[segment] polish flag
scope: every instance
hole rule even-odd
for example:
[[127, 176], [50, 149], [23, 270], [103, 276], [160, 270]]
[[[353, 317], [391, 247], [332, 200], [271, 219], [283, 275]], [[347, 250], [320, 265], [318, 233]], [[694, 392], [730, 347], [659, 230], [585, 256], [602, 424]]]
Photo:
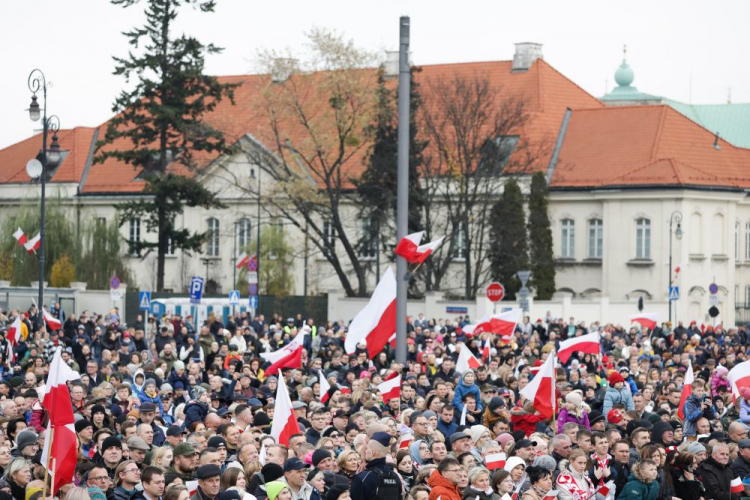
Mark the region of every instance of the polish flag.
[[19, 227], [13, 234], [14, 238], [18, 241], [19, 245], [23, 245], [27, 242], [27, 238], [22, 229]]
[[552, 418], [556, 411], [555, 388], [555, 354], [551, 353], [538, 372], [533, 378], [519, 393], [532, 402], [536, 411], [546, 418]]
[[[557, 498], [558, 492], [557, 490], [549, 490], [545, 495], [542, 500], [553, 500]], [[614, 484], [613, 482], [613, 486], [614, 488]]]
[[460, 350], [458, 359], [456, 363], [455, 371], [459, 373], [463, 373], [470, 369], [474, 370], [481, 366], [482, 364], [477, 358], [473, 356], [466, 344], [462, 345]]
[[330, 397], [329, 393], [331, 386], [327, 380], [322, 370], [319, 373], [319, 384], [320, 386], [319, 393], [322, 403], [326, 403]]
[[191, 497], [195, 495], [198, 491], [198, 487], [199, 485], [197, 480], [186, 481], [185, 485]]
[[24, 243], [24, 247], [27, 251], [30, 254], [35, 252], [39, 249], [40, 245], [40, 234], [39, 232], [36, 236]]
[[694, 374], [692, 366], [692, 361], [689, 360], [688, 368], [685, 375], [680, 402], [678, 408], [678, 417], [684, 421], [685, 417], [684, 412], [684, 406], [688, 398], [692, 393], [692, 384], [694, 380]]
[[289, 440], [291, 436], [301, 432], [293, 410], [289, 394], [283, 377], [278, 377], [278, 384], [275, 399], [275, 410], [270, 435], [276, 438], [276, 443], [289, 446]]
[[600, 336], [598, 332], [592, 333], [569, 339], [561, 342], [559, 346], [558, 357], [562, 363], [567, 363], [570, 357], [574, 352], [599, 355], [601, 353]]
[[50, 313], [45, 309], [42, 308], [43, 312], [44, 319], [47, 325], [52, 331], [56, 331], [61, 329], [62, 325], [61, 321], [56, 318]]
[[399, 449], [403, 449], [409, 447], [413, 441], [413, 437], [414, 437], [412, 433], [408, 433], [403, 435], [400, 437], [399, 445]]
[[273, 375], [283, 368], [295, 368], [297, 369], [302, 368], [302, 353], [303, 349], [301, 346], [284, 357], [275, 362], [263, 372], [267, 375]]
[[42, 458], [43, 465], [49, 463], [49, 470], [54, 479], [52, 495], [56, 494], [61, 486], [69, 483], [73, 480], [77, 459], [77, 439], [74, 424], [75, 420], [73, 414], [67, 382], [79, 379], [79, 374], [71, 369], [61, 358], [62, 347], [58, 346], [50, 366], [42, 400], [42, 404], [46, 409], [50, 419], [48, 429], [48, 436]]
[[303, 328], [289, 343], [276, 351], [260, 353], [260, 357], [269, 362], [274, 363], [293, 354], [301, 347], [303, 347], [304, 340], [304, 336], [307, 335], [307, 329]]
[[239, 269], [247, 265], [250, 260], [250, 256], [246, 253], [243, 252], [237, 259], [236, 268]]
[[728, 377], [732, 390], [733, 398], [735, 400], [742, 397], [742, 389], [746, 387], [750, 387], [750, 361], [744, 361], [730, 370]]
[[460, 419], [459, 425], [461, 426], [465, 426], [466, 425], [467, 407], [464, 403], [463, 407], [462, 412]]
[[659, 315], [658, 311], [654, 313], [641, 313], [628, 316], [631, 322], [636, 322], [640, 324], [647, 329], [652, 330], [656, 327]]
[[384, 348], [396, 331], [396, 291], [397, 287], [396, 278], [392, 268], [388, 268], [375, 289], [368, 303], [354, 318], [349, 327], [345, 342], [345, 349], [348, 354], [354, 353], [358, 344], [362, 341], [366, 342], [369, 358], [373, 360]]
[[483, 333], [489, 333], [507, 336], [512, 336], [518, 323], [522, 320], [523, 310], [518, 308], [498, 314], [494, 314], [486, 315], [475, 324], [463, 327], [463, 333], [468, 336], [472, 336], [479, 335]]
[[485, 458], [486, 469], [493, 470], [500, 469], [505, 467], [507, 457], [505, 453], [501, 452], [487, 455]]
[[259, 461], [261, 465], [265, 465], [267, 461], [267, 453], [266, 446], [262, 445], [261, 446], [261, 450], [259, 454]]
[[445, 238], [444, 236], [439, 239], [423, 245], [419, 245], [425, 232], [422, 231], [410, 234], [401, 239], [395, 249], [395, 253], [403, 258], [408, 262], [421, 264], [441, 245]]
[[615, 491], [616, 487], [614, 481], [612, 480], [602, 485], [597, 489], [597, 493], [601, 494], [603, 497], [607, 497], [610, 493], [611, 492]]
[[16, 318], [6, 334], [7, 346], [7, 358], [11, 363], [15, 362], [15, 358], [13, 348], [18, 342], [21, 338], [22, 332], [22, 325], [21, 316], [19, 313]]
[[744, 490], [744, 486], [741, 478], [737, 477], [731, 481], [730, 486], [731, 493], [742, 493]]
[[489, 338], [486, 338], [483, 344], [483, 359], [485, 363], [488, 363], [490, 359], [491, 355], [491, 348], [489, 340]]
[[382, 396], [384, 403], [388, 403], [392, 399], [400, 397], [401, 389], [401, 384], [402, 376], [396, 372], [393, 372], [387, 379], [378, 385], [378, 390]]

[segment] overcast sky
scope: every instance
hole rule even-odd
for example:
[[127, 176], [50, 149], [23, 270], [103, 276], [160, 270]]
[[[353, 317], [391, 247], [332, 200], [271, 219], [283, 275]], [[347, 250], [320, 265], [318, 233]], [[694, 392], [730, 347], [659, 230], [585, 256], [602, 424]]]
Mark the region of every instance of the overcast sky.
[[[217, 11], [211, 15], [184, 8], [179, 19], [179, 30], [225, 48], [224, 52], [207, 60], [208, 72], [218, 75], [254, 73], [256, 51], [261, 48], [294, 49], [304, 43], [304, 32], [315, 26], [338, 30], [363, 48], [375, 51], [397, 50], [399, 15], [411, 15], [412, 55], [414, 64], [507, 60], [512, 58], [515, 42], [530, 41], [543, 43], [544, 59], [597, 98], [614, 85], [613, 74], [622, 59], [622, 45], [628, 44], [628, 61], [635, 72], [634, 85], [645, 92], [692, 103], [726, 103], [730, 87], [733, 102], [750, 102], [750, 32], [747, 28], [750, 6], [747, 0], [698, 1], [688, 0], [636, 0], [615, 2], [598, 0], [539, 0], [535, 1], [477, 0], [384, 0], [363, 2], [336, 0], [277, 0], [271, 3], [246, 0], [218, 0]], [[41, 68], [53, 85], [49, 92], [49, 113], [59, 115], [63, 128], [99, 125], [111, 116], [111, 104], [125, 81], [113, 75], [112, 55], [124, 56], [129, 48], [121, 32], [143, 23], [143, 3], [129, 8], [115, 7], [105, 0], [1, 0], [0, 11], [0, 149], [29, 136], [40, 126], [31, 123], [25, 111], [31, 99], [26, 80], [32, 68]]]

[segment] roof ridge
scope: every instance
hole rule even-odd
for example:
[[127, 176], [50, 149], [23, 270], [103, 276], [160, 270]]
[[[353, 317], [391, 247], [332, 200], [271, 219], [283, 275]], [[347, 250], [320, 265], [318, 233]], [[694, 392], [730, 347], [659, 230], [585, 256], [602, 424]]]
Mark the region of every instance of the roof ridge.
[[674, 157], [668, 158], [675, 163], [691, 169], [696, 171], [708, 177], [718, 180], [722, 178], [717, 175], [712, 173], [707, 172], [704, 170], [691, 164]]
[[534, 64], [541, 62], [546, 67], [558, 74], [561, 77], [567, 81], [580, 90], [601, 106], [594, 108], [583, 108], [586, 109], [604, 109], [609, 108], [597, 98], [577, 83], [558, 70], [544, 59], [540, 58], [536, 60]]
[[685, 182], [681, 172], [680, 171], [674, 158], [672, 157], [671, 157], [667, 159], [675, 175], [675, 176], [680, 184], [685, 184]]
[[659, 125], [654, 139], [654, 143], [652, 149], [650, 157], [651, 159], [657, 158], [657, 155], [662, 134], [664, 128], [664, 124], [666, 120], [666, 106], [662, 106], [661, 115], [659, 121]]
[[628, 171], [618, 175], [612, 177], [605, 181], [607, 183], [612, 181], [618, 179], [625, 177], [625, 176], [634, 174], [657, 163], [664, 161], [669, 161], [670, 158], [660, 158], [654, 159], [649, 161], [642, 165], [635, 167]]

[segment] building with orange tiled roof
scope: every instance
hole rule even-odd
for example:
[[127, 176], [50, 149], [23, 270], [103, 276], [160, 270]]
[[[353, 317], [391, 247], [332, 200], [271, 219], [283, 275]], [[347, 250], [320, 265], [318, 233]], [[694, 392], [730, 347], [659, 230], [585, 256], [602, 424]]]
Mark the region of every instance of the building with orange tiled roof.
[[[559, 296], [593, 300], [601, 308], [634, 302], [640, 297], [659, 304], [666, 320], [666, 303], [670, 274], [668, 267], [669, 218], [676, 210], [682, 214], [683, 240], [673, 240], [673, 264], [682, 270], [674, 281], [682, 290], [676, 309], [677, 317], [704, 318], [709, 305], [708, 286], [714, 278], [719, 287], [720, 319], [734, 320], [733, 301], [750, 300], [750, 207], [744, 191], [750, 187], [750, 151], [732, 145], [672, 108], [663, 104], [606, 106], [541, 59], [541, 47], [535, 44], [518, 44], [515, 61], [428, 65], [417, 75], [424, 90], [431, 79], [480, 74], [511, 95], [525, 98], [531, 118], [518, 133], [534, 141], [548, 141], [553, 146], [534, 166], [534, 170], [546, 171], [551, 191], [550, 210], [555, 250]], [[256, 223], [268, 223], [272, 217], [264, 213], [258, 221], [255, 202], [217, 173], [219, 165], [231, 167], [241, 182], [250, 182], [256, 170], [244, 154], [226, 158], [202, 157], [199, 171], [188, 172], [219, 193], [229, 209], [209, 211], [188, 208], [176, 225], [200, 231], [213, 230], [217, 236], [211, 243], [208, 276], [223, 292], [232, 289], [234, 256], [249, 240]], [[95, 165], [93, 144], [103, 135], [106, 125], [60, 131], [60, 144], [66, 155], [47, 186], [87, 217], [115, 218], [114, 203], [140, 196], [143, 186], [138, 170], [112, 159]], [[254, 103], [260, 90], [269, 83], [270, 75], [221, 77], [224, 82], [241, 82], [233, 106], [223, 101], [207, 119], [231, 140], [251, 147], [271, 149], [267, 123], [258, 117]], [[24, 165], [39, 150], [39, 135], [0, 150], [0, 217], [20, 199], [38, 196], [37, 187], [25, 178]], [[295, 292], [319, 293], [339, 289], [338, 282], [322, 255], [310, 254], [295, 261]], [[174, 290], [186, 289], [190, 273], [204, 273], [199, 254], [191, 257], [168, 256], [166, 284]], [[133, 257], [130, 264], [141, 288], [150, 289], [154, 262]], [[136, 220], [122, 226], [123, 238], [152, 238]], [[353, 177], [364, 169], [364, 156], [357, 156], [346, 166]], [[461, 282], [461, 265], [457, 261], [446, 286]], [[289, 227], [289, 238], [298, 249], [304, 247], [304, 238]], [[354, 233], [363, 230], [362, 222], [352, 215], [346, 228]], [[264, 184], [264, 193], [271, 193], [272, 187]], [[429, 107], [429, 95], [422, 96]], [[382, 256], [384, 267], [389, 257]]]

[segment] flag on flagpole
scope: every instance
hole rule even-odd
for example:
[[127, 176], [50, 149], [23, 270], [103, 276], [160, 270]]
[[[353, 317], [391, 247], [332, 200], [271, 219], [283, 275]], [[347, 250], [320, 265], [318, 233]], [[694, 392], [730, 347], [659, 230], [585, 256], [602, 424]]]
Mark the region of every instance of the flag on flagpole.
[[42, 308], [44, 319], [47, 325], [52, 331], [56, 331], [62, 329], [62, 322], [56, 318], [50, 313], [46, 309]]
[[491, 355], [491, 346], [489, 340], [489, 338], [488, 338], [484, 340], [483, 349], [483, 359], [485, 363], [489, 363], [489, 362]]
[[684, 406], [688, 398], [692, 393], [692, 384], [694, 380], [694, 374], [692, 366], [692, 362], [690, 359], [685, 376], [682, 391], [680, 402], [678, 406], [678, 417], [684, 421], [685, 416], [684, 413]]
[[396, 332], [396, 291], [397, 287], [396, 278], [392, 268], [388, 267], [385, 273], [376, 287], [367, 305], [355, 316], [350, 325], [345, 340], [345, 351], [350, 354], [355, 352], [357, 345], [362, 341], [366, 342], [369, 359], [373, 359], [382, 351], [391, 338]]
[[283, 444], [289, 447], [289, 440], [291, 436], [301, 432], [295, 415], [287, 388], [283, 377], [278, 377], [278, 381], [277, 390], [275, 398], [275, 410], [270, 435], [275, 438], [277, 444]]
[[247, 265], [250, 260], [250, 256], [246, 253], [244, 252], [239, 256], [237, 258], [236, 268], [239, 269]]
[[261, 450], [259, 454], [259, 461], [261, 465], [265, 465], [267, 457], [266, 446], [262, 445], [261, 446]]
[[402, 257], [410, 263], [416, 263], [421, 264], [441, 245], [445, 238], [444, 236], [439, 239], [423, 245], [419, 245], [425, 232], [421, 231], [406, 236], [400, 240], [395, 249], [395, 254]]
[[499, 314], [488, 314], [481, 319], [475, 324], [465, 326], [462, 330], [465, 335], [470, 336], [479, 335], [483, 333], [491, 333], [504, 336], [512, 336], [518, 323], [522, 320], [523, 312], [519, 307]]
[[275, 362], [264, 371], [264, 374], [269, 375], [273, 375], [285, 368], [302, 368], [302, 353], [303, 347], [300, 346], [295, 350], [284, 357]]
[[555, 355], [553, 351], [548, 357], [532, 380], [520, 391], [520, 394], [533, 403], [534, 408], [545, 418], [552, 418], [556, 411], [555, 388]]
[[322, 370], [320, 370], [318, 375], [319, 377], [319, 383], [320, 387], [319, 392], [320, 398], [322, 403], [326, 403], [330, 396], [329, 392], [331, 387], [324, 374]]
[[466, 425], [467, 407], [468, 406], [464, 405], [460, 419], [460, 421], [459, 425], [464, 426]]
[[746, 387], [750, 387], [750, 361], [745, 361], [740, 363], [730, 370], [728, 375], [728, 379], [732, 388], [733, 398], [736, 402], [736, 399], [742, 397], [742, 389]]
[[600, 337], [599, 332], [594, 332], [588, 334], [566, 340], [560, 343], [559, 350], [557, 355], [562, 363], [567, 363], [572, 354], [575, 352], [586, 354], [593, 354], [597, 355], [601, 353]]
[[39, 249], [41, 240], [40, 239], [40, 234], [39, 232], [36, 236], [24, 243], [24, 247], [27, 251], [30, 254], [35, 252]]
[[400, 397], [402, 376], [393, 371], [393, 374], [384, 381], [378, 385], [378, 390], [382, 396], [384, 403], [388, 403], [392, 399]]
[[476, 369], [483, 364], [473, 356], [466, 344], [462, 345], [460, 350], [458, 359], [456, 363], [455, 371], [459, 373], [463, 373], [470, 369]]
[[27, 238], [22, 229], [19, 227], [13, 234], [14, 238], [18, 241], [19, 245], [23, 245], [27, 242]]
[[635, 322], [641, 324], [645, 328], [652, 330], [656, 327], [659, 315], [659, 312], [649, 313], [644, 312], [628, 316], [631, 322]]
[[21, 339], [22, 331], [22, 324], [20, 312], [7, 332], [5, 337], [7, 342], [7, 357], [11, 363], [15, 361], [13, 347], [19, 343], [17, 342]]

